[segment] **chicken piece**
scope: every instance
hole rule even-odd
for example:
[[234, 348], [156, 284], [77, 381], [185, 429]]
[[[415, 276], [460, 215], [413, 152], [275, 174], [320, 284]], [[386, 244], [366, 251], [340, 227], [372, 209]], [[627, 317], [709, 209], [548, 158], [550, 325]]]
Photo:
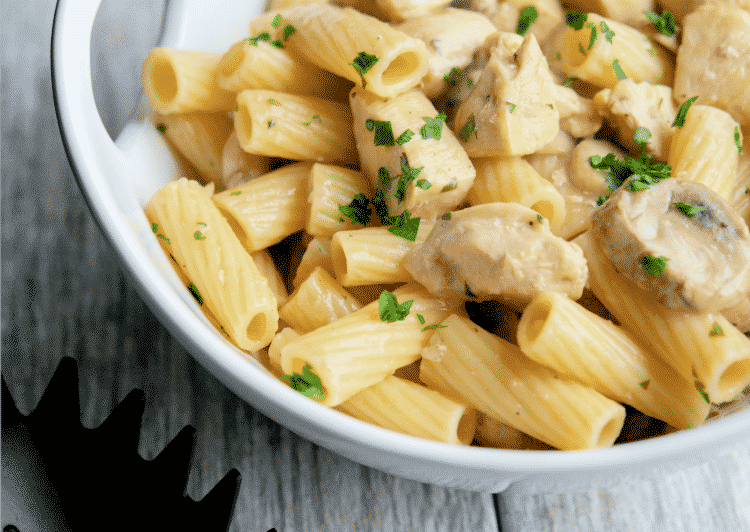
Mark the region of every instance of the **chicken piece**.
[[640, 154], [642, 149], [635, 142], [633, 138], [636, 128], [646, 127], [652, 135], [646, 151], [663, 162], [667, 160], [672, 132], [672, 127], [677, 111], [672, 95], [672, 89], [664, 85], [656, 85], [646, 82], [637, 83], [630, 79], [617, 82], [613, 89], [603, 89], [593, 97], [593, 108], [617, 131], [620, 143], [632, 152]]
[[452, 214], [451, 219], [438, 221], [427, 240], [408, 254], [403, 263], [408, 272], [433, 294], [458, 300], [481, 300], [498, 299], [517, 308], [523, 308], [536, 294], [547, 290], [565, 293], [574, 300], [580, 298], [588, 275], [587, 264], [580, 247], [553, 235], [550, 230], [548, 221], [532, 209], [513, 203], [490, 203], [467, 208]]
[[470, 157], [498, 156], [503, 157], [521, 156], [533, 153], [553, 140], [559, 131], [559, 114], [554, 105], [553, 88], [554, 83], [547, 63], [532, 33], [519, 43], [520, 36], [506, 33], [500, 33], [495, 36], [490, 59], [473, 90], [457, 111], [454, 129]]
[[529, 31], [534, 34], [537, 40], [541, 43], [548, 37], [552, 30], [564, 21], [564, 13], [557, 0], [505, 0], [501, 2], [494, 0], [470, 0], [470, 9], [481, 12], [489, 18], [499, 31], [511, 33], [516, 32], [517, 26], [522, 9], [528, 6], [536, 7], [538, 18], [529, 26]]
[[643, 14], [644, 11], [655, 11], [655, 0], [630, 0], [626, 1], [616, 0], [576, 0], [575, 5], [577, 11], [598, 13], [603, 16], [626, 24], [631, 26], [638, 27], [648, 24], [648, 20]]
[[741, 125], [750, 125], [750, 12], [726, 3], [703, 5], [685, 18], [681, 45], [677, 55], [674, 88], [674, 96], [677, 102], [682, 103], [694, 96], [699, 96], [698, 103], [717, 107], [728, 112]]
[[594, 135], [602, 126], [603, 122], [602, 118], [599, 114], [595, 112], [592, 100], [582, 97], [571, 88], [561, 85], [553, 84], [553, 90], [554, 106], [558, 110], [560, 117], [560, 129], [575, 138], [582, 138]]
[[408, 19], [397, 28], [410, 36], [423, 40], [430, 52], [428, 72], [418, 87], [428, 98], [434, 98], [451, 86], [455, 86], [457, 80], [454, 68], [461, 70], [470, 65], [475, 53], [488, 37], [496, 32], [494, 25], [483, 14], [460, 9], [447, 8], [435, 13]]
[[733, 306], [750, 292], [750, 233], [746, 224], [723, 199], [704, 185], [673, 178], [663, 180], [640, 192], [629, 192], [629, 183], [639, 176], [632, 176], [592, 215], [592, 235], [616, 270], [655, 295], [658, 302], [670, 308], [685, 312], [715, 312]]

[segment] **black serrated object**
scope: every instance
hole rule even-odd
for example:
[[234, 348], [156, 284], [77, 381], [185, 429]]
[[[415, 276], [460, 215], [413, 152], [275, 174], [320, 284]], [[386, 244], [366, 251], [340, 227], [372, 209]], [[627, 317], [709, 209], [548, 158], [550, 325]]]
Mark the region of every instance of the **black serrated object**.
[[234, 468], [200, 501], [194, 501], [184, 493], [194, 449], [195, 429], [186, 425], [153, 461], [144, 460], [137, 452], [141, 421], [145, 405], [145, 396], [141, 390], [134, 389], [115, 408], [107, 419], [96, 429], [87, 429], [81, 425], [77, 365], [73, 358], [63, 357], [36, 408], [26, 417], [18, 411], [3, 378], [2, 383], [2, 435], [25, 434], [24, 445], [35, 447], [32, 454], [40, 459], [44, 473], [56, 492], [54, 496], [71, 530], [155, 530], [217, 531], [225, 532], [229, 528], [241, 481], [240, 473]]

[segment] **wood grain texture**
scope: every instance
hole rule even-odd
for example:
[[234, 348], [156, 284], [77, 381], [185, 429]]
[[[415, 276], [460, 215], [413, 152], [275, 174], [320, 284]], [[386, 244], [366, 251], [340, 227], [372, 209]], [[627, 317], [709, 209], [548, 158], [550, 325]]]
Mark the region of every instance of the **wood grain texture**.
[[[147, 400], [137, 452], [151, 460], [189, 423], [196, 428], [196, 447], [186, 493], [200, 500], [233, 466], [241, 472], [242, 480], [231, 531], [265, 531], [273, 527], [280, 531], [498, 531], [491, 496], [406, 481], [362, 466], [300, 438], [246, 404], [193, 360], [162, 326], [138, 296], [90, 214], [70, 170], [57, 129], [51, 91], [49, 51], [54, 0], [2, 3], [2, 144], [0, 154], [2, 177], [2, 373], [21, 412], [27, 415], [37, 403], [61, 357], [70, 355], [78, 361], [82, 424], [90, 428], [98, 426], [133, 387], [143, 389]], [[123, 127], [138, 93], [140, 59], [128, 59], [135, 50], [144, 57], [155, 33], [154, 28], [142, 28], [134, 22], [149, 13], [160, 17], [161, 4], [144, 0], [133, 2], [106, 2], [99, 15], [93, 54], [95, 92], [105, 126], [114, 135]], [[117, 63], [105, 58], [115, 54]]]

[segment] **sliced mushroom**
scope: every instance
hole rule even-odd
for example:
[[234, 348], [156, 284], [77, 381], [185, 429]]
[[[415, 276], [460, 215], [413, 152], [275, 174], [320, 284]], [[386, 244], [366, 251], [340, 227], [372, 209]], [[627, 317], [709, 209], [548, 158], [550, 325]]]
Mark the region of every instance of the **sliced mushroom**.
[[522, 308], [538, 293], [547, 290], [565, 293], [574, 300], [580, 297], [588, 275], [587, 264], [580, 247], [551, 234], [547, 220], [531, 209], [515, 203], [490, 203], [467, 208], [452, 214], [450, 220], [439, 221], [426, 241], [407, 255], [403, 263], [408, 272], [433, 294], [460, 300], [501, 300], [517, 308]]
[[655, 294], [658, 302], [676, 310], [688, 312], [708, 312], [719, 311], [737, 304], [750, 290], [750, 233], [746, 224], [721, 197], [702, 184], [672, 178], [664, 180], [641, 192], [629, 192], [629, 184], [638, 177], [633, 175], [592, 217], [592, 234], [605, 254], [611, 261], [615, 270], [633, 280], [638, 286]]

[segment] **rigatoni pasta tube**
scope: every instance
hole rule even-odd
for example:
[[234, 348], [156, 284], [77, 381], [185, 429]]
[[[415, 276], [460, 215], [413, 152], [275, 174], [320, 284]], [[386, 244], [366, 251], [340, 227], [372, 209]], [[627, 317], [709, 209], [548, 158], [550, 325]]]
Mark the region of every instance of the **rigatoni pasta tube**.
[[553, 232], [557, 233], [565, 220], [566, 216], [565, 200], [552, 183], [546, 180], [524, 159], [518, 157], [514, 158], [480, 158], [472, 161], [477, 172], [476, 178], [467, 198], [471, 205], [477, 205], [485, 203], [500, 202], [506, 203], [513, 202], [529, 207], [548, 219]]
[[737, 179], [739, 154], [735, 138], [735, 132], [741, 137], [739, 125], [727, 112], [707, 105], [692, 105], [688, 110], [683, 126], [674, 128], [669, 154], [668, 162], [672, 169], [671, 176], [704, 184], [728, 202], [732, 202], [732, 192]]
[[429, 52], [423, 42], [404, 33], [377, 19], [350, 8], [339, 8], [328, 5], [310, 5], [293, 9], [285, 13], [285, 18], [291, 21], [297, 31], [288, 39], [288, 46], [311, 62], [326, 70], [345, 78], [382, 97], [393, 97], [417, 85], [427, 72]]
[[311, 163], [296, 163], [278, 169], [237, 187], [215, 195], [213, 199], [232, 227], [247, 250], [253, 252], [267, 247], [304, 228], [307, 215], [307, 182], [311, 166]]
[[460, 402], [465, 403], [511, 426], [561, 450], [591, 449], [611, 446], [621, 431], [625, 416], [625, 410], [622, 405], [573, 380], [559, 376], [551, 370], [527, 358], [517, 347], [485, 331], [470, 321], [453, 314], [441, 323], [446, 327], [435, 331], [427, 347], [421, 351], [420, 379], [429, 386]]
[[426, 324], [440, 323], [450, 312], [451, 308], [446, 302], [432, 298], [422, 289], [413, 285], [408, 285], [394, 291], [400, 305], [413, 300], [407, 316], [402, 320], [389, 323], [381, 320], [378, 300], [355, 312], [289, 342], [281, 349], [281, 363], [285, 374], [302, 373], [307, 362], [312, 366], [312, 370], [320, 379], [327, 393], [322, 403], [328, 406], [336, 406], [360, 391], [382, 380], [397, 369], [417, 360], [431, 333], [418, 319], [417, 314], [421, 314]]
[[284, 327], [280, 332], [276, 334], [270, 344], [268, 353], [269, 357], [269, 362], [272, 368], [273, 369], [281, 372], [281, 349], [288, 343], [294, 339], [298, 338], [301, 335], [291, 327]]
[[356, 161], [357, 155], [351, 127], [351, 110], [345, 105], [309, 96], [301, 96], [273, 91], [247, 90], [237, 94], [237, 110], [235, 114], [235, 128], [241, 147], [249, 153], [307, 161], [351, 163]]
[[334, 272], [331, 255], [331, 239], [323, 237], [314, 237], [308, 244], [298, 266], [292, 283], [295, 288], [299, 287], [315, 268], [320, 266], [333, 276]]
[[386, 227], [378, 227], [336, 232], [331, 241], [331, 255], [333, 267], [337, 279], [344, 287], [385, 283], [406, 282], [411, 281], [412, 277], [403, 266], [403, 260], [407, 253], [426, 240], [435, 223], [429, 222], [421, 222], [414, 243], [390, 232]]
[[721, 313], [688, 314], [674, 310], [657, 303], [655, 298], [615, 271], [588, 231], [574, 240], [583, 250], [589, 266], [589, 282], [593, 292], [622, 325], [685, 378], [706, 392], [706, 398], [717, 403], [731, 400], [750, 383], [750, 339], [737, 330]]
[[621, 328], [587, 310], [561, 293], [544, 292], [536, 295], [523, 313], [517, 332], [518, 344], [524, 354], [547, 367], [587, 384], [605, 396], [630, 405], [650, 416], [660, 419], [677, 428], [684, 429], [701, 425], [708, 414], [710, 405], [696, 388], [659, 358], [643, 349]]
[[277, 302], [270, 289], [267, 281], [259, 272], [251, 257], [245, 250], [218, 209], [197, 183], [182, 178], [166, 185], [157, 191], [146, 206], [146, 213], [152, 224], [157, 224], [158, 229], [164, 236], [177, 263], [182, 266], [191, 283], [190, 290], [198, 302], [208, 308], [231, 338], [241, 349], [256, 350], [269, 344], [278, 326]]
[[298, 332], [304, 334], [332, 322], [361, 308], [360, 304], [328, 273], [322, 267], [317, 267], [295, 291], [284, 306], [280, 310], [280, 317]]
[[285, 305], [289, 296], [283, 280], [273, 261], [272, 257], [267, 249], [263, 249], [250, 254], [259, 271], [269, 282], [269, 287], [276, 298], [279, 307]]
[[358, 194], [363, 194], [367, 198], [371, 198], [374, 192], [370, 183], [361, 172], [341, 167], [316, 163], [311, 170], [309, 184], [309, 193], [310, 213], [306, 227], [306, 232], [311, 235], [319, 237], [331, 237], [335, 232], [356, 227], [349, 218], [345, 218], [339, 207], [349, 205]]
[[145, 95], [153, 109], [162, 114], [182, 113], [197, 111], [228, 111], [235, 108], [235, 94], [219, 87], [216, 77], [216, 70], [222, 54], [165, 48], [153, 48], [142, 64], [142, 83]]
[[390, 375], [382, 381], [360, 392], [339, 405], [337, 409], [359, 419], [384, 428], [413, 436], [455, 445], [468, 445], [472, 442], [476, 425], [476, 411], [472, 408], [447, 398], [435, 391], [415, 383]]
[[[619, 80], [627, 78], [638, 82], [647, 81], [653, 84], [672, 85], [674, 67], [669, 54], [660, 46], [652, 42], [640, 31], [613, 20], [604, 18], [594, 13], [589, 13], [586, 24], [582, 29], [566, 28], [561, 51], [562, 66], [568, 76], [575, 77], [601, 87], [612, 88]], [[603, 32], [604, 28], [613, 33]]]
[[222, 182], [222, 153], [224, 146], [232, 131], [232, 122], [226, 113], [187, 113], [183, 114], [163, 115], [158, 114], [154, 116], [156, 126], [172, 144], [198, 171], [206, 181]]

